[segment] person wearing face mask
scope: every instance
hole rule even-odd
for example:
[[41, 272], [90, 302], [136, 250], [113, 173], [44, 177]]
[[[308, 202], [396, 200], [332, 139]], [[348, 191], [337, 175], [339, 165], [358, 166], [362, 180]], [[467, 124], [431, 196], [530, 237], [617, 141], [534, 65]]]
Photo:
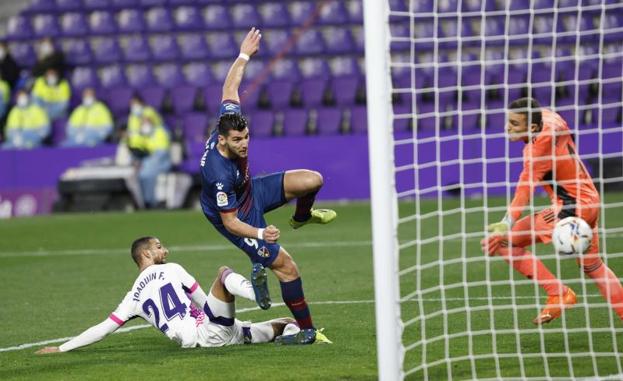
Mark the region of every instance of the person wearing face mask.
[[3, 121], [10, 104], [11, 98], [11, 91], [9, 83], [5, 80], [0, 73], [0, 121]]
[[156, 121], [155, 124], [159, 125], [163, 124], [162, 119], [158, 112], [152, 107], [146, 104], [140, 96], [140, 95], [136, 93], [132, 97], [130, 101], [130, 113], [128, 119], [127, 125], [127, 129], [128, 133], [138, 133], [141, 127], [141, 122], [142, 118], [147, 117]]
[[20, 76], [20, 69], [19, 67], [13, 58], [9, 50], [7, 45], [4, 41], [0, 41], [0, 75], [4, 81], [8, 83], [11, 89], [13, 89]]
[[38, 105], [30, 101], [28, 93], [24, 90], [18, 90], [16, 98], [16, 106], [12, 108], [8, 116], [5, 131], [5, 141], [3, 145], [4, 148], [14, 148], [21, 149], [34, 148], [40, 146], [42, 142], [50, 133], [50, 122], [45, 110]]
[[43, 77], [39, 77], [35, 82], [32, 92], [33, 100], [45, 109], [49, 117], [52, 121], [66, 116], [71, 94], [71, 90], [68, 82], [60, 77], [58, 71], [54, 69], [48, 69]]
[[156, 207], [155, 188], [158, 175], [168, 172], [172, 166], [169, 149], [170, 147], [170, 139], [169, 134], [164, 126], [156, 117], [148, 115], [143, 115], [139, 120], [139, 127], [135, 129], [128, 128], [126, 143], [132, 154], [134, 163], [138, 170], [138, 176], [141, 187], [142, 196], [146, 207], [151, 208]]
[[32, 77], [37, 78], [45, 75], [49, 69], [54, 69], [61, 78], [67, 69], [63, 52], [59, 50], [56, 50], [52, 41], [48, 36], [40, 41], [37, 47], [37, 61], [32, 70]]
[[110, 134], [113, 128], [113, 120], [110, 112], [107, 106], [103, 103], [97, 100], [95, 92], [93, 88], [86, 88], [82, 94], [82, 102], [71, 114], [66, 129], [67, 139], [61, 144], [64, 146], [94, 146], [103, 142]]

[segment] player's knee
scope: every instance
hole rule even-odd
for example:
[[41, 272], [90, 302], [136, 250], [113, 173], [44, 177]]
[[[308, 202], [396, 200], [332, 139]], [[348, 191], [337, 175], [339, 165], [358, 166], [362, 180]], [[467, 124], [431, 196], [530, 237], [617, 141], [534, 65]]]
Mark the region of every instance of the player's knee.
[[308, 174], [305, 179], [306, 187], [308, 189], [315, 191], [319, 190], [323, 185], [323, 178], [321, 174], [319, 172], [315, 171], [308, 171]]
[[221, 266], [220, 268], [219, 266], [218, 272], [218, 276], [220, 276], [227, 271], [231, 269], [230, 268], [226, 266]]
[[295, 279], [299, 277], [298, 267], [290, 255], [285, 252], [282, 259], [279, 263], [278, 267], [272, 269], [279, 271], [279, 273], [283, 275], [286, 279]]

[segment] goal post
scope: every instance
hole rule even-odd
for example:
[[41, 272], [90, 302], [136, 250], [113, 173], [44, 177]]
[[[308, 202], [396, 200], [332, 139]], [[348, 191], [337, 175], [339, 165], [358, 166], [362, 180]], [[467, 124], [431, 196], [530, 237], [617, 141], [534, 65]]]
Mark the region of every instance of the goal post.
[[379, 379], [385, 381], [402, 379], [402, 370], [403, 348], [402, 349], [398, 275], [397, 206], [394, 173], [390, 81], [389, 56], [389, 31], [387, 22], [389, 9], [386, 2], [375, 0], [364, 0], [365, 49], [368, 122], [369, 170], [376, 175], [370, 176], [372, 208], [371, 214], [374, 258], [375, 311], [376, 321], [377, 353]]

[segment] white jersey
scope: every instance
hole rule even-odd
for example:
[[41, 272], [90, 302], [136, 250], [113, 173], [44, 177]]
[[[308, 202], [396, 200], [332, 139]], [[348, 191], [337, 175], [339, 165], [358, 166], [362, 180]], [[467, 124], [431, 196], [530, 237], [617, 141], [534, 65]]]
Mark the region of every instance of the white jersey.
[[190, 314], [191, 301], [188, 295], [193, 293], [199, 286], [194, 277], [189, 274], [182, 266], [173, 263], [152, 265], [143, 270], [137, 278], [132, 287], [118, 307], [109, 317], [119, 325], [123, 325], [127, 321], [135, 317], [141, 317], [183, 347], [193, 347], [198, 345], [199, 338], [197, 326], [202, 323]]

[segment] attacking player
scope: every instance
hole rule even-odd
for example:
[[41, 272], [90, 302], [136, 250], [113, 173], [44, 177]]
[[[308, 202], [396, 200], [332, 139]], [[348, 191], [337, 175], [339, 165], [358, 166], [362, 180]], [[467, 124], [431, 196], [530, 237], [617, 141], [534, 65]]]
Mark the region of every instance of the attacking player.
[[140, 273], [130, 290], [115, 311], [104, 321], [88, 329], [81, 334], [58, 347], [46, 347], [36, 352], [38, 354], [65, 352], [97, 342], [115, 331], [127, 321], [136, 317], [141, 317], [184, 348], [197, 347], [214, 347], [237, 344], [270, 342], [283, 332], [287, 324], [295, 324], [293, 319], [287, 317], [259, 323], [241, 322], [235, 318], [235, 295], [252, 300], [256, 299], [252, 287], [248, 280], [226, 267], [221, 267], [207, 296], [195, 279], [181, 265], [165, 262], [169, 252], [156, 237], [144, 237], [136, 240], [132, 245], [131, 254], [139, 269]]
[[[519, 179], [513, 200], [504, 219], [487, 227], [490, 235], [482, 241], [483, 250], [490, 255], [500, 255], [518, 271], [529, 279], [533, 279], [544, 289], [548, 296], [545, 307], [532, 322], [538, 325], [547, 323], [559, 317], [563, 309], [568, 308], [576, 303], [576, 296], [572, 289], [566, 286], [549, 271], [539, 259], [525, 248], [536, 242], [551, 243], [552, 231], [557, 221], [570, 216], [576, 216], [585, 220], [593, 230], [593, 239], [587, 253], [578, 257], [577, 261], [585, 273], [594, 280], [604, 298], [609, 302], [619, 317], [623, 320], [623, 287], [616, 276], [599, 257], [599, 239], [597, 227], [600, 210], [600, 196], [582, 162], [577, 155], [575, 144], [567, 124], [559, 114], [541, 107], [534, 98], [520, 98], [509, 105], [508, 123], [506, 129], [510, 142], [522, 141], [526, 144], [523, 151], [524, 167]], [[519, 219], [537, 185], [541, 185], [549, 195], [552, 206], [535, 214]]]
[[220, 233], [248, 255], [253, 264], [252, 281], [256, 294], [256, 301], [261, 308], [268, 309], [271, 303], [267, 285], [266, 267], [270, 268], [280, 281], [282, 297], [301, 328], [298, 334], [283, 338], [286, 344], [307, 344], [322, 339], [313, 325], [311, 314], [305, 299], [299, 271], [290, 254], [277, 243], [281, 233], [275, 226], [266, 224], [264, 214], [296, 198], [296, 210], [289, 224], [295, 229], [310, 223], [327, 224], [336, 218], [336, 213], [331, 210], [312, 209], [315, 197], [323, 184], [323, 178], [318, 172], [307, 170], [292, 170], [251, 178], [248, 164], [249, 128], [247, 120], [242, 116], [238, 91], [248, 60], [258, 51], [261, 38], [260, 31], [252, 27], [241, 44], [240, 54], [231, 67], [225, 80], [217, 128], [213, 131], [206, 144], [206, 149], [201, 161], [202, 192], [200, 198], [202, 209], [206, 217]]

